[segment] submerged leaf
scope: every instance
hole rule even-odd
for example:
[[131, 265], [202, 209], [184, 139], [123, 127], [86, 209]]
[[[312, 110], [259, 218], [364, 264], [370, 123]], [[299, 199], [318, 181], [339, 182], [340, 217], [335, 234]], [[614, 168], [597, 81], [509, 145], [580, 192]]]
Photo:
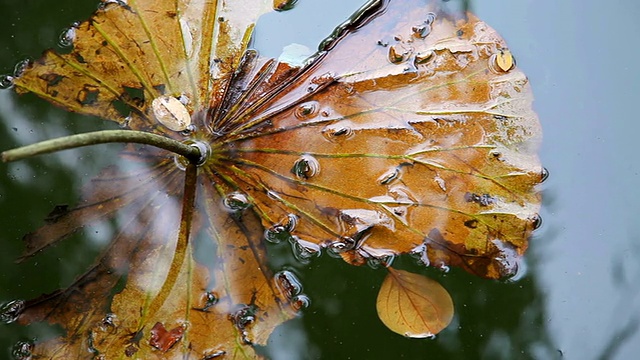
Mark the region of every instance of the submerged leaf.
[[[223, 354], [231, 358], [255, 358], [253, 344], [264, 344], [275, 326], [293, 317], [305, 297], [294, 275], [280, 272], [275, 276], [268, 267], [264, 241], [290, 240], [305, 260], [325, 247], [355, 265], [394, 254], [416, 253], [425, 264], [454, 265], [489, 279], [512, 275], [538, 221], [540, 199], [535, 187], [542, 179], [543, 170], [535, 153], [541, 135], [527, 78], [517, 67], [502, 37], [471, 14], [461, 17], [445, 12], [438, 1], [406, 0], [371, 2], [322, 44], [319, 51], [302, 67], [263, 58], [247, 48], [256, 18], [273, 6], [291, 2], [261, 0], [226, 2], [129, 0], [108, 2], [89, 20], [78, 25], [70, 54], [61, 55], [49, 51], [14, 81], [18, 92], [33, 92], [69, 110], [113, 120], [128, 128], [157, 133], [196, 145], [204, 155], [197, 168], [184, 159], [149, 147], [127, 146], [121, 166], [107, 169], [88, 186], [79, 207], [62, 211], [25, 239], [29, 257], [92, 222], [109, 220], [117, 223], [118, 231], [96, 265], [69, 288], [28, 302], [18, 321], [25, 323], [44, 320], [64, 326], [66, 336], [35, 345], [34, 355], [57, 359], [92, 356], [149, 358], [153, 357], [206, 359]], [[392, 330], [417, 336], [440, 331], [450, 321], [453, 310], [439, 287], [416, 275], [390, 268], [377, 303]], [[427, 314], [423, 324], [398, 324], [397, 314]], [[203, 242], [216, 250], [203, 254], [196, 249]], [[117, 282], [125, 283], [123, 291], [111, 293]], [[438, 306], [426, 311], [425, 298]]]
[[415, 338], [425, 338], [435, 335], [448, 326], [453, 317], [454, 309], [452, 300], [448, 292], [437, 282], [424, 276], [401, 270], [396, 270], [389, 267], [389, 272], [382, 284], [377, 298], [376, 305], [378, 315], [384, 324], [393, 331], [404, 336]]

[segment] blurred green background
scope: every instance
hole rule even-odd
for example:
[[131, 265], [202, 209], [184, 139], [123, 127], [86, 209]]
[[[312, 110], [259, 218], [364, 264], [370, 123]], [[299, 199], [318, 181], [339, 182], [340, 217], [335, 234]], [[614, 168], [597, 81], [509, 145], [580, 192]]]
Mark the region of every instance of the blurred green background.
[[[595, 1], [507, 0], [484, 0], [471, 3], [474, 11], [507, 39], [513, 54], [532, 82], [536, 98], [535, 107], [543, 123], [544, 141], [540, 156], [552, 175], [544, 186], [543, 227], [534, 234], [526, 260], [526, 271], [516, 283], [482, 280], [453, 268], [448, 274], [436, 269], [418, 269], [410, 259], [398, 259], [397, 266], [424, 273], [440, 281], [451, 293], [457, 310], [453, 323], [434, 340], [406, 339], [387, 330], [376, 317], [375, 299], [385, 271], [348, 265], [325, 254], [308, 265], [297, 264], [286, 247], [272, 246], [274, 262], [296, 272], [312, 302], [301, 317], [278, 327], [265, 350], [273, 359], [629, 359], [640, 353], [640, 232], [637, 218], [640, 211], [640, 164], [637, 145], [640, 128], [636, 107], [640, 102], [640, 72], [637, 65], [640, 3], [630, 0]], [[30, 298], [68, 284], [88, 266], [108, 238], [109, 228], [90, 230], [18, 266], [14, 262], [22, 250], [21, 236], [37, 227], [55, 204], [74, 204], [81, 184], [111, 162], [119, 147], [109, 145], [60, 153], [13, 164], [0, 164], [0, 304], [16, 298]], [[1, 0], [0, 5], [0, 73], [11, 73], [15, 64], [24, 57], [37, 58], [44, 49], [56, 46], [60, 32], [74, 22], [85, 19], [96, 9], [97, 1]], [[361, 5], [362, 0], [299, 0], [293, 10], [265, 15], [258, 24], [255, 46], [265, 55], [277, 56], [283, 47], [293, 42], [315, 49], [317, 43]], [[115, 127], [105, 122], [64, 112], [33, 96], [18, 97], [11, 91], [0, 91], [0, 146], [2, 150], [66, 134]], [[48, 336], [48, 326], [0, 325], [0, 359], [10, 358], [10, 347], [19, 340]]]

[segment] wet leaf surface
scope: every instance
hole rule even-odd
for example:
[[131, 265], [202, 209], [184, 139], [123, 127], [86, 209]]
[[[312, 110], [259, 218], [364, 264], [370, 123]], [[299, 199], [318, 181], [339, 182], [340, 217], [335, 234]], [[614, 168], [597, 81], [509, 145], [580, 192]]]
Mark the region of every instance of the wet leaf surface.
[[453, 302], [447, 290], [434, 280], [421, 275], [388, 267], [389, 273], [382, 284], [376, 302], [377, 312], [381, 320], [388, 328], [397, 333], [411, 338], [425, 338], [433, 336], [445, 328], [451, 322], [454, 312]]
[[[514, 275], [530, 234], [538, 222], [539, 196], [535, 189], [544, 173], [536, 154], [540, 131], [527, 78], [518, 68], [503, 39], [477, 17], [446, 13], [437, 1], [403, 0], [370, 4], [321, 44], [320, 51], [301, 68], [261, 57], [247, 47], [256, 18], [274, 6], [283, 10], [290, 2], [255, 1], [225, 3], [153, 1], [106, 2], [92, 18], [74, 28], [71, 52], [61, 55], [49, 50], [15, 79], [16, 91], [34, 93], [66, 109], [115, 121], [125, 128], [147, 131], [199, 145], [207, 153], [198, 167], [165, 151], [129, 144], [118, 166], [108, 168], [88, 185], [79, 207], [59, 209], [46, 225], [25, 237], [27, 258], [93, 222], [108, 220], [118, 224], [118, 230], [97, 263], [70, 287], [26, 302], [18, 322], [48, 321], [65, 327], [66, 337], [36, 344], [35, 355], [56, 359], [101, 356], [107, 358], [164, 356], [168, 358], [255, 358], [253, 344], [264, 344], [274, 327], [291, 318], [308, 302], [294, 273], [268, 269], [265, 242], [291, 242], [299, 260], [307, 261], [325, 249], [355, 265], [411, 252], [426, 265], [454, 265], [488, 279]], [[424, 313], [423, 307], [406, 308], [416, 294], [439, 288], [420, 276], [391, 268], [378, 298], [397, 299], [399, 313]], [[450, 320], [452, 309], [434, 300], [442, 308], [435, 319], [424, 320], [426, 330], [383, 319], [394, 313], [389, 302], [379, 316], [390, 328], [403, 334], [438, 333]], [[197, 243], [209, 242], [216, 252], [195, 258]], [[125, 283], [123, 290], [113, 291], [118, 283]]]

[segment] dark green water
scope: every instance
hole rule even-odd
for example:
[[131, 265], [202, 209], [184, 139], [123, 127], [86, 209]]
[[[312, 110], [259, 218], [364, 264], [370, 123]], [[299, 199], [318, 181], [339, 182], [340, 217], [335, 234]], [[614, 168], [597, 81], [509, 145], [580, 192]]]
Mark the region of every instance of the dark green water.
[[[540, 156], [552, 175], [544, 185], [543, 226], [532, 238], [525, 276], [514, 284], [483, 280], [454, 269], [447, 274], [431, 269], [422, 271], [437, 279], [451, 292], [457, 310], [453, 323], [434, 340], [410, 340], [389, 332], [379, 321], [375, 312], [375, 295], [385, 273], [365, 267], [356, 268], [324, 255], [307, 266], [296, 264], [283, 249], [276, 249], [299, 275], [312, 302], [302, 317], [277, 328], [267, 350], [274, 359], [556, 359], [633, 359], [640, 351], [640, 259], [640, 234], [637, 217], [640, 212], [640, 163], [637, 159], [637, 139], [640, 128], [636, 108], [640, 102], [640, 72], [637, 68], [640, 5], [634, 1], [528, 1], [484, 0], [473, 3], [477, 14], [506, 38], [518, 62], [532, 82], [545, 137]], [[21, 235], [36, 228], [55, 204], [74, 202], [81, 184], [110, 162], [118, 146], [103, 146], [99, 148], [75, 150], [8, 165], [0, 163], [0, 303], [16, 298], [29, 298], [70, 283], [88, 265], [104, 243], [111, 229], [99, 229], [97, 234], [72, 239], [19, 266], [12, 262], [22, 251]], [[0, 6], [0, 73], [9, 73], [17, 61], [25, 57], [37, 58], [43, 50], [56, 45], [60, 31], [74, 21], [85, 19], [96, 7], [95, 1], [1, 1]], [[8, 90], [0, 92], [0, 145], [4, 149], [66, 134], [114, 127], [101, 121], [67, 113], [31, 96], [18, 97]], [[295, 41], [311, 48], [359, 6], [359, 2], [301, 0], [293, 11], [265, 16], [258, 25], [256, 46], [271, 55], [277, 55], [281, 47]], [[18, 340], [47, 335], [46, 327], [23, 328], [12, 324], [0, 326], [0, 359], [9, 358], [9, 348]], [[410, 261], [399, 260], [405, 268], [417, 270]]]

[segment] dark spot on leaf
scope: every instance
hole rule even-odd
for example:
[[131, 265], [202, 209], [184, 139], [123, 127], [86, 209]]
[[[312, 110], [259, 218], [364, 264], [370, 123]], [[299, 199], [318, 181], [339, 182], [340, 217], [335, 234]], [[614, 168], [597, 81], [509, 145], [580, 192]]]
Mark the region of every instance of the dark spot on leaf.
[[472, 193], [467, 192], [466, 194], [465, 192], [464, 199], [468, 202], [473, 202], [481, 206], [488, 206], [493, 204], [497, 201], [496, 198], [495, 198], [488, 194], [484, 194], [480, 195]]
[[76, 61], [82, 64], [86, 64], [87, 63], [83, 56], [78, 53], [73, 53], [74, 58], [75, 56]]
[[456, 34], [458, 37], [462, 37], [464, 33], [465, 32], [461, 29], [459, 29], [456, 33]]
[[478, 220], [474, 219], [472, 219], [464, 222], [464, 224], [466, 227], [474, 229], [477, 228], [478, 224]]
[[47, 223], [51, 223], [56, 221], [61, 217], [67, 214], [69, 210], [69, 205], [65, 204], [61, 204], [63, 205], [56, 205], [52, 211], [46, 216], [45, 220]]
[[154, 85], [153, 87], [159, 94], [164, 95], [166, 90], [166, 85], [164, 84], [157, 84], [159, 85]]
[[76, 100], [83, 106], [91, 105], [96, 103], [98, 99], [99, 92], [99, 88], [94, 85], [85, 84], [82, 90], [79, 91], [77, 95]]
[[47, 82], [47, 86], [54, 86], [56, 85], [66, 77], [64, 76], [53, 73], [46, 73], [48, 74], [43, 74], [38, 76], [38, 77], [46, 82]]

